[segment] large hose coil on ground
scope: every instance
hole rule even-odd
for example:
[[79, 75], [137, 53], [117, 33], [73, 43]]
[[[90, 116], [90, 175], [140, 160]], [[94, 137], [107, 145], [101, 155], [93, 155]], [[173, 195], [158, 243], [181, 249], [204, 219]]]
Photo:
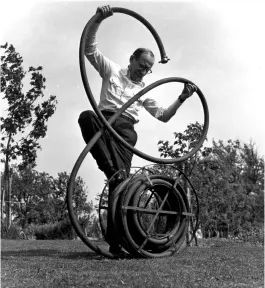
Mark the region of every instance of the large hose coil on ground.
[[[117, 240], [126, 251], [135, 257], [161, 257], [170, 256], [180, 249], [186, 235], [190, 218], [193, 217], [196, 223], [192, 230], [197, 231], [199, 208], [196, 192], [190, 182], [180, 170], [177, 170], [177, 177], [171, 177], [159, 174], [150, 173], [150, 167], [147, 171], [144, 166], [135, 174], [120, 184], [115, 190], [110, 200], [111, 210], [106, 205], [107, 193], [102, 192], [99, 207], [99, 216], [102, 233], [106, 236], [106, 212], [111, 214], [113, 233], [118, 236]], [[193, 203], [193, 213], [190, 212], [190, 206], [188, 202], [187, 196], [183, 188], [184, 181], [188, 182], [195, 199], [195, 203]]]
[[[151, 170], [144, 167], [120, 184], [111, 195], [110, 208], [106, 204], [106, 191], [105, 187], [100, 198], [99, 209], [99, 217], [102, 233], [106, 235], [106, 213], [111, 213], [113, 227], [117, 240], [128, 253], [134, 257], [159, 257], [170, 256], [181, 248], [187, 232], [190, 218], [194, 217], [197, 221], [193, 231], [193, 236], [197, 229], [199, 208], [197, 195], [189, 180], [183, 172], [175, 168], [176, 172], [175, 177], [171, 177], [155, 173]], [[107, 121], [98, 108], [90, 88], [87, 78], [84, 59], [85, 43], [90, 26], [99, 16], [99, 12], [89, 20], [85, 27], [81, 38], [79, 56], [81, 75], [88, 98], [93, 108], [105, 127], [98, 131], [81, 153], [75, 164], [71, 174], [67, 192], [67, 204], [70, 218], [77, 234], [86, 245], [96, 252], [110, 258], [116, 258], [112, 254], [101, 248], [87, 238], [80, 226], [76, 218], [73, 207], [72, 200], [76, 175], [84, 159], [89, 151], [107, 129], [111, 132], [113, 136], [135, 154], [142, 158], [158, 164], [172, 164], [185, 161], [196, 153], [202, 145], [206, 137], [209, 124], [209, 115], [207, 103], [199, 87], [196, 92], [202, 103], [204, 114], [204, 124], [202, 134], [194, 149], [182, 157], [170, 159], [161, 159], [150, 156], [136, 149], [123, 140], [113, 129], [111, 125], [129, 106], [150, 90], [160, 85], [171, 82], [193, 83], [187, 79], [176, 77], [162, 79], [146, 87], [134, 96]], [[138, 14], [128, 9], [115, 7], [111, 9], [115, 13], [124, 13], [137, 19], [147, 27], [156, 40], [161, 56], [161, 63], [167, 63], [168, 59], [161, 41], [155, 30], [148, 21]], [[183, 184], [183, 179], [190, 185], [194, 198], [194, 209], [190, 207]]]

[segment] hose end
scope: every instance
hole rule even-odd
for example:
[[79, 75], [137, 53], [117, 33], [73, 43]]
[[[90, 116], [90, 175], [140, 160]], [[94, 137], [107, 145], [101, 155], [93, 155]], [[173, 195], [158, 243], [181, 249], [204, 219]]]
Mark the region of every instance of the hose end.
[[161, 62], [160, 60], [159, 63], [165, 64], [170, 60], [167, 56], [163, 56], [165, 57], [161, 58]]

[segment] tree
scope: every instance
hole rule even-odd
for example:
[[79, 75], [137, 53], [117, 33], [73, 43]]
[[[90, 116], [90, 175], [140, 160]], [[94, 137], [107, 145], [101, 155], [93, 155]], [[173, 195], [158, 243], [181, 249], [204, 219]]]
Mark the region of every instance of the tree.
[[[242, 230], [240, 229], [247, 230], [257, 227], [263, 222], [264, 194], [264, 159], [259, 157], [254, 144], [250, 142], [249, 144], [244, 143], [243, 146], [239, 140], [229, 140], [225, 143], [219, 140], [218, 142], [213, 141], [213, 152], [214, 158], [218, 161], [217, 178], [219, 187], [216, 187], [217, 194], [223, 194], [224, 200], [221, 207], [219, 201], [219, 209], [216, 210], [220, 217], [225, 220], [227, 219], [230, 223], [231, 228], [235, 231]], [[258, 202], [257, 199], [263, 200]]]
[[[197, 144], [201, 136], [203, 129], [203, 125], [197, 122], [196, 123], [192, 123], [188, 125], [186, 130], [183, 133], [179, 132], [178, 133], [174, 132], [175, 141], [174, 141], [173, 145], [169, 145], [169, 141], [165, 141], [161, 140], [158, 143], [158, 151], [160, 152], [160, 156], [165, 158], [168, 157], [173, 158], [177, 158], [185, 155], [193, 149]], [[201, 152], [202, 148], [184, 163], [180, 163], [176, 165], [177, 168], [185, 170], [184, 174], [191, 175], [192, 171], [197, 163], [200, 156], [201, 156]]]
[[[217, 230], [225, 225], [230, 227], [230, 230], [238, 231], [258, 227], [263, 223], [264, 211], [264, 159], [259, 157], [254, 144], [250, 142], [249, 144], [241, 144], [239, 140], [228, 140], [226, 144], [222, 140], [216, 141], [213, 138], [211, 147], [202, 147], [197, 154], [186, 161], [185, 166], [185, 171], [187, 175], [191, 177], [192, 184], [197, 192], [200, 203], [200, 220], [203, 230]], [[199, 135], [200, 128], [196, 123], [188, 126], [184, 133], [173, 133], [177, 139], [172, 146], [168, 141], [159, 141], [159, 150], [162, 157], [178, 157], [187, 153], [191, 147], [195, 145]], [[173, 171], [166, 167], [160, 166], [160, 171], [167, 175]]]
[[248, 220], [255, 226], [263, 225], [264, 217], [264, 158], [260, 157], [257, 150], [255, 144], [251, 140], [249, 144], [244, 144], [241, 150], [242, 167], [241, 176], [243, 184], [244, 190], [245, 200], [244, 204], [247, 211]]
[[55, 209], [52, 196], [52, 184], [54, 180], [51, 176], [44, 172], [39, 172], [28, 167], [21, 169], [16, 168], [18, 167], [13, 167], [13, 179], [11, 187], [12, 189], [12, 211], [14, 222], [18, 223], [23, 229], [29, 224], [43, 224], [55, 222], [57, 220], [56, 218]]
[[246, 186], [246, 193], [249, 194], [252, 192], [257, 193], [260, 191], [264, 190], [264, 158], [260, 157], [254, 143], [250, 142], [249, 144], [244, 144], [243, 148], [241, 150], [241, 154], [242, 162], [244, 163], [242, 171], [242, 177], [245, 183], [249, 183]]
[[88, 227], [87, 232], [87, 236], [92, 238], [101, 239], [103, 238], [102, 231], [101, 231], [98, 217], [95, 215], [93, 215]]
[[[84, 181], [81, 177], [76, 177], [75, 182], [72, 200], [73, 202], [73, 209], [76, 215], [78, 221], [85, 234], [86, 234], [87, 227], [91, 224], [92, 218], [92, 213], [94, 208], [92, 201], [88, 201], [87, 197], [88, 193], [87, 188]], [[65, 172], [61, 172], [63, 173], [58, 173], [58, 175], [54, 182], [53, 189], [53, 194], [52, 194], [55, 210], [57, 217], [58, 221], [65, 219], [69, 219], [68, 211], [66, 204], [66, 193], [70, 178], [70, 175]]]
[[[0, 47], [5, 50], [1, 58], [1, 90], [2, 98], [6, 100], [8, 106], [5, 116], [0, 118], [2, 136], [0, 149], [4, 156], [1, 160], [4, 164], [4, 191], [6, 195], [7, 203], [7, 222], [9, 226], [11, 222], [11, 211], [10, 207], [11, 201], [10, 181], [12, 172], [10, 169], [11, 162], [18, 161], [20, 169], [24, 168], [31, 164], [33, 168], [36, 164], [37, 151], [42, 148], [38, 142], [39, 139], [45, 137], [47, 130], [47, 120], [54, 114], [57, 102], [55, 96], [50, 96], [47, 100], [43, 101], [45, 85], [46, 80], [41, 72], [43, 68], [41, 66], [35, 67], [30, 67], [26, 72], [22, 66], [23, 60], [19, 53], [15, 50], [14, 46], [7, 43]], [[30, 78], [30, 89], [26, 92], [23, 91], [23, 82], [28, 74]], [[1, 198], [1, 217], [3, 220], [3, 203], [5, 199], [3, 192]]]
[[[12, 208], [14, 221], [24, 228], [29, 224], [43, 224], [59, 222], [68, 218], [68, 213], [65, 200], [66, 200], [66, 192], [70, 176], [66, 172], [58, 173], [58, 177], [54, 178], [45, 172], [39, 172], [33, 169], [27, 168], [22, 170], [14, 169], [12, 185], [12, 201], [13, 203]], [[79, 177], [77, 177], [73, 196], [74, 208], [81, 226], [85, 227], [90, 220], [90, 216], [93, 210], [93, 203], [87, 201], [87, 192], [84, 181]]]
[[[73, 209], [77, 216], [78, 220], [82, 222], [86, 226], [90, 218], [90, 214], [92, 213], [93, 209], [93, 201], [87, 201], [87, 196], [88, 192], [84, 181], [81, 177], [76, 177], [75, 184], [73, 194]], [[58, 175], [54, 182], [53, 191], [53, 198], [56, 203], [58, 219], [64, 218], [65, 214], [68, 214], [65, 203], [66, 197], [66, 193], [68, 185], [70, 179], [70, 175], [65, 172], [61, 172], [63, 173], [58, 173]], [[65, 207], [62, 210], [62, 204]]]

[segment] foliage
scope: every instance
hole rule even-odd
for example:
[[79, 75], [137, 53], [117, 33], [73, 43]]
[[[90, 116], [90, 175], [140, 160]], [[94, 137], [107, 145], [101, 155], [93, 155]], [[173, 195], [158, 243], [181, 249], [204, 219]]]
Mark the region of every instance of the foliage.
[[[264, 212], [264, 185], [262, 184], [264, 180], [264, 159], [260, 158], [252, 143], [241, 145], [239, 140], [234, 141], [230, 140], [226, 144], [221, 141], [217, 142], [213, 141], [212, 156], [216, 165], [217, 169], [209, 169], [213, 172], [209, 172], [207, 165], [205, 171], [200, 176], [210, 175], [210, 179], [206, 180], [208, 183], [204, 185], [204, 190], [208, 195], [209, 202], [207, 206], [207, 212], [214, 218], [219, 221], [227, 221], [230, 225], [230, 231], [236, 231], [242, 228], [247, 232], [252, 228], [257, 227], [263, 222]], [[245, 176], [253, 173], [253, 166], [248, 164], [253, 160], [259, 163], [260, 170], [256, 170], [258, 177], [254, 180]], [[248, 153], [250, 149], [254, 153]], [[249, 188], [251, 185], [252, 191]]]
[[[104, 186], [105, 189], [100, 193], [97, 194], [95, 199], [96, 201], [95, 208], [99, 214], [98, 213], [98, 217], [93, 218], [93, 223], [91, 223], [91, 225], [88, 230], [88, 236], [94, 238], [103, 239], [103, 235], [106, 233], [108, 209], [107, 210], [108, 204], [108, 198], [109, 188], [107, 184], [107, 179], [104, 180], [104, 185], [106, 185], [106, 187]], [[99, 205], [101, 205], [101, 209], [99, 209]], [[101, 220], [101, 224], [100, 226], [100, 222]]]
[[[80, 223], [81, 221], [83, 225], [87, 225], [90, 215], [93, 210], [93, 205], [92, 201], [87, 201], [87, 197], [88, 193], [86, 185], [84, 181], [80, 176], [75, 179], [75, 184], [73, 192], [73, 209]], [[52, 184], [52, 190], [53, 200], [55, 208], [56, 219], [61, 220], [65, 218], [68, 214], [67, 208], [65, 203], [68, 184], [70, 179], [70, 175], [65, 172], [59, 173], [58, 174], [57, 178], [55, 178]]]
[[[40, 138], [45, 137], [47, 130], [47, 120], [54, 114], [57, 102], [56, 97], [52, 95], [48, 99], [43, 101], [46, 78], [42, 74], [42, 66], [34, 67], [31, 66], [27, 71], [22, 67], [23, 59], [13, 46], [7, 43], [0, 48], [4, 49], [3, 56], [1, 56], [1, 95], [8, 105], [4, 117], [0, 117], [0, 122], [2, 138], [1, 139], [0, 150], [3, 156], [0, 161], [5, 163], [4, 174], [4, 189], [1, 190], [1, 219], [4, 215], [3, 204], [6, 200], [6, 215], [8, 226], [11, 222], [11, 208], [10, 204], [11, 200], [10, 179], [12, 172], [9, 165], [15, 160], [21, 170], [29, 166], [34, 167], [36, 164], [37, 151], [42, 148], [39, 143]], [[30, 89], [24, 93], [23, 85], [28, 76]]]
[[64, 239], [68, 239], [73, 240], [76, 236], [75, 232], [73, 228], [69, 219], [65, 219], [63, 220], [55, 223], [51, 223], [42, 225], [36, 227], [35, 234], [36, 240], [41, 240]]
[[244, 231], [242, 228], [241, 231], [235, 236], [233, 235], [228, 238], [235, 240], [233, 241], [247, 243], [253, 245], [259, 245], [264, 246], [264, 227], [260, 228], [254, 228], [249, 231]]
[[[253, 142], [241, 144], [239, 140], [229, 140], [225, 143], [220, 140], [218, 141], [212, 140], [212, 146], [203, 147], [192, 157], [177, 167], [185, 170], [197, 192], [200, 202], [200, 223], [204, 234], [208, 229], [216, 233], [222, 223], [228, 224], [229, 232], [236, 235], [242, 230], [246, 232], [252, 229], [257, 229], [264, 221], [264, 158], [259, 156], [255, 145]], [[162, 157], [177, 157], [182, 156], [188, 152], [196, 144], [202, 127], [197, 123], [188, 126], [184, 133], [173, 133], [177, 139], [172, 146], [168, 141], [158, 141], [159, 151]], [[161, 173], [168, 175], [172, 168], [160, 166]]]
[[[166, 158], [168, 157], [173, 158], [178, 158], [183, 156], [190, 152], [197, 144], [199, 140], [203, 130], [203, 125], [197, 122], [194, 124], [189, 124], [186, 130], [182, 133], [178, 132], [178, 133], [174, 132], [175, 141], [174, 141], [173, 145], [169, 144], [169, 141], [165, 141], [161, 140], [158, 143], [158, 151], [160, 152], [160, 156]], [[183, 169], [187, 175], [191, 174], [193, 169], [198, 161], [198, 159], [200, 156], [200, 150], [187, 161], [189, 162], [181, 163], [177, 164], [176, 167], [182, 170]], [[207, 153], [208, 149], [205, 147], [203, 154]], [[206, 140], [207, 142], [207, 137]]]
[[[44, 92], [46, 79], [41, 72], [43, 68], [40, 66], [35, 68], [30, 66], [27, 72], [22, 67], [23, 60], [19, 53], [15, 50], [14, 46], [6, 44], [0, 48], [5, 49], [4, 54], [1, 58], [1, 92], [8, 105], [5, 117], [1, 117], [1, 128], [2, 136], [1, 151], [6, 157], [0, 160], [7, 163], [11, 160], [16, 160], [19, 156], [22, 158], [21, 167], [25, 167], [29, 164], [33, 166], [35, 165], [37, 150], [41, 148], [40, 144], [38, 143], [39, 139], [45, 137], [47, 130], [47, 121], [54, 113], [57, 102], [55, 96], [50, 96], [48, 100], [40, 102], [40, 99], [44, 97]], [[28, 73], [30, 76], [30, 83], [31, 89], [25, 93], [23, 91], [23, 81]]]
[[[70, 176], [66, 172], [58, 173], [58, 177], [54, 178], [45, 172], [39, 172], [33, 169], [27, 168], [20, 170], [14, 168], [12, 187], [12, 207], [14, 222], [19, 224], [23, 228], [27, 227], [29, 224], [42, 225], [40, 224], [56, 223], [67, 218], [68, 213], [65, 201], [67, 188]], [[90, 215], [93, 210], [93, 203], [87, 201], [87, 190], [84, 182], [81, 177], [77, 177], [76, 180], [73, 196], [73, 202], [74, 210], [79, 220], [83, 226], [87, 225], [90, 219]]]
[[93, 214], [92, 220], [89, 225], [87, 229], [87, 236], [90, 237], [98, 239], [103, 239], [103, 236], [101, 231], [98, 217], [97, 217], [94, 215]]
[[30, 240], [34, 240], [36, 238], [35, 236], [35, 232], [37, 228], [37, 225], [33, 224], [28, 224], [30, 225], [26, 225], [22, 230], [24, 235], [24, 239]]
[[12, 177], [12, 208], [14, 222], [19, 224], [23, 228], [29, 224], [35, 224], [52, 222], [56, 221], [56, 216], [54, 212], [54, 206], [52, 202], [52, 196], [51, 183], [53, 182], [53, 178], [44, 172], [39, 172], [35, 170], [28, 168], [22, 169], [24, 170], [19, 170], [14, 167], [14, 171]]
[[1, 239], [20, 239], [21, 229], [22, 228], [17, 225], [13, 224], [9, 227], [8, 228], [7, 224], [2, 222], [1, 225]]

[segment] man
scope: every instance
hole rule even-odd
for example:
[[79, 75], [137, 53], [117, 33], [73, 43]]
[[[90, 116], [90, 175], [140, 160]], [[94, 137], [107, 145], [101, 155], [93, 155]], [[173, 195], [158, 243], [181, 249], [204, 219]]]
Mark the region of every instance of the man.
[[[155, 61], [154, 53], [150, 50], [145, 48], [139, 48], [130, 56], [128, 68], [124, 69], [107, 58], [98, 50], [96, 40], [96, 33], [101, 22], [106, 18], [113, 14], [109, 6], [104, 6], [97, 9], [101, 14], [96, 23], [91, 27], [86, 40], [85, 55], [90, 62], [99, 73], [102, 78], [102, 85], [99, 104], [98, 106], [105, 118], [108, 119], [130, 99], [141, 90], [145, 85], [143, 81], [144, 76], [152, 72], [151, 69]], [[143, 107], [153, 116], [159, 120], [165, 122], [169, 121], [184, 101], [194, 93], [197, 89], [195, 85], [185, 85], [182, 93], [175, 102], [166, 109], [158, 105], [156, 101], [150, 98], [140, 99], [132, 104], [112, 125], [113, 129], [127, 142], [134, 147], [137, 141], [137, 134], [134, 129], [134, 125], [139, 121], [138, 116], [139, 109]], [[109, 196], [113, 192], [116, 186], [125, 178], [129, 176], [133, 153], [112, 137], [107, 130], [91, 149], [91, 153], [97, 162], [99, 169], [103, 171], [109, 180], [120, 169], [125, 170], [125, 176], [121, 173], [116, 174], [109, 187]], [[88, 143], [98, 130], [103, 126], [93, 111], [85, 111], [80, 114], [79, 123], [85, 143]], [[114, 243], [110, 245], [110, 252], [117, 254], [120, 250]], [[110, 232], [110, 226], [108, 222], [108, 226], [107, 239]]]

